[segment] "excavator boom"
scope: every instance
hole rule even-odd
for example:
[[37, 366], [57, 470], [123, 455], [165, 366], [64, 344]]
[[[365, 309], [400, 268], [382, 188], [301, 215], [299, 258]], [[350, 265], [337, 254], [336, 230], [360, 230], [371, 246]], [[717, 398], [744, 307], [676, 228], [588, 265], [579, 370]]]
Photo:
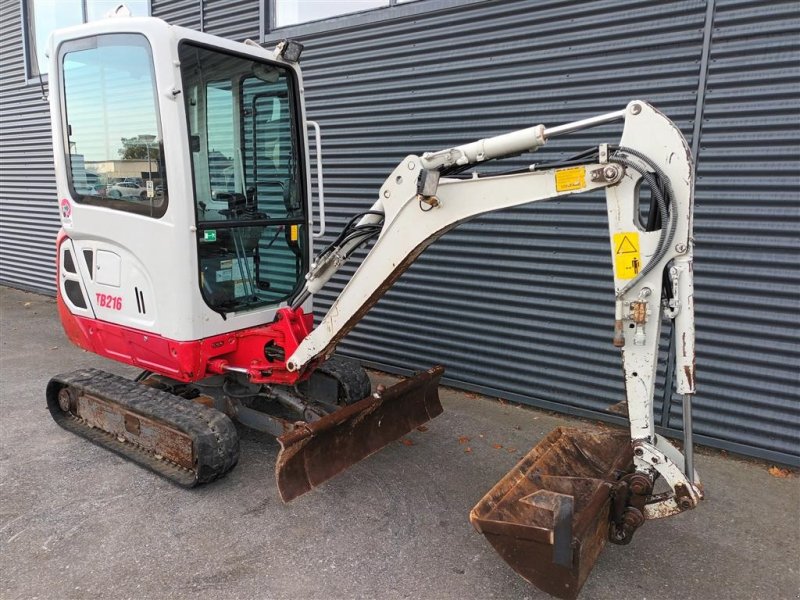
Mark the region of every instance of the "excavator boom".
[[[648, 104], [637, 99], [623, 110], [551, 128], [541, 125], [421, 156], [407, 156], [386, 180], [374, 205], [355, 227], [381, 226], [376, 243], [316, 329], [306, 336], [286, 362], [289, 371], [300, 371], [319, 356], [325, 356], [428, 245], [456, 225], [485, 212], [596, 190], [605, 190], [615, 288], [613, 345], [621, 350], [630, 431], [556, 430], [535, 448], [472, 509], [471, 522], [523, 577], [557, 597], [575, 598], [606, 540], [625, 545], [645, 520], [672, 515], [695, 507], [704, 495], [692, 463], [691, 398], [695, 391], [694, 322], [692, 259], [693, 164], [688, 146], [676, 125]], [[549, 168], [537, 165], [516, 173], [458, 178], [451, 175], [489, 160], [515, 155], [544, 145], [548, 139], [616, 120], [624, 120], [623, 135], [617, 146], [603, 144], [566, 168]], [[662, 317], [669, 316], [678, 344], [674, 344], [677, 389], [684, 397], [684, 455], [654, 431], [653, 403]], [[321, 254], [307, 279], [306, 291], [313, 294], [329, 279], [361, 240], [356, 237]], [[653, 199], [647, 224], [639, 218], [639, 191], [642, 184], [650, 188]], [[655, 480], [660, 477], [669, 485], [669, 493], [652, 494]]]

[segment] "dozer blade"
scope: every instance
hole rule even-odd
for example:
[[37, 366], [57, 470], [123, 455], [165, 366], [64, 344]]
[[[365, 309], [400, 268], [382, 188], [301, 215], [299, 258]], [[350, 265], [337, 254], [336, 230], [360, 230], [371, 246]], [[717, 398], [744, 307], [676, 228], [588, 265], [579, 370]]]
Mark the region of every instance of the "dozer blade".
[[313, 422], [307, 423], [279, 437], [281, 448], [275, 468], [278, 489], [283, 501], [288, 502], [305, 493], [442, 413], [442, 408], [438, 395], [438, 383], [444, 371], [443, 367], [438, 366], [400, 382], [384, 391], [378, 396], [370, 396]]
[[623, 430], [560, 428], [554, 430], [533, 449], [483, 497], [470, 513], [470, 520], [475, 528], [484, 535], [501, 557], [523, 578], [551, 595], [568, 600], [576, 598], [608, 538], [612, 486], [632, 466], [632, 452], [629, 434]]

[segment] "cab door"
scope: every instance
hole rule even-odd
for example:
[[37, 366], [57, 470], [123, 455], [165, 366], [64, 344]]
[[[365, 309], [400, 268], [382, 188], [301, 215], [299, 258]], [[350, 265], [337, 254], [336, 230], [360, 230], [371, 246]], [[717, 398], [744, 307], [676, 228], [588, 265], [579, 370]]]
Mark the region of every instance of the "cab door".
[[179, 53], [192, 163], [197, 231], [197, 245], [200, 287], [204, 301], [211, 309], [225, 315], [234, 328], [237, 320], [249, 313], [274, 309], [289, 302], [301, 287], [308, 268], [309, 242], [301, 110], [295, 77], [291, 69], [230, 51], [184, 41], [179, 44]]

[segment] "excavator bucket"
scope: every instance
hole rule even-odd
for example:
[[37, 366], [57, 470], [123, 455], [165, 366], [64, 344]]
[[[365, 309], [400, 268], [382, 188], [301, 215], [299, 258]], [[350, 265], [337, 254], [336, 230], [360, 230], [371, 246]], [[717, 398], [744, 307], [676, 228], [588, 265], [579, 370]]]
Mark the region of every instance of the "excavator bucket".
[[398, 383], [379, 394], [375, 394], [315, 421], [305, 424], [277, 438], [281, 448], [275, 467], [277, 486], [283, 502], [288, 502], [312, 489], [442, 413], [442, 408], [438, 395], [438, 384], [444, 370], [440, 365]]
[[482, 498], [470, 513], [470, 521], [487, 539], [504, 560], [523, 578], [551, 595], [568, 600], [576, 598], [608, 538], [612, 486], [632, 466], [632, 452], [629, 434], [624, 430], [564, 428], [558, 427], [536, 446]]

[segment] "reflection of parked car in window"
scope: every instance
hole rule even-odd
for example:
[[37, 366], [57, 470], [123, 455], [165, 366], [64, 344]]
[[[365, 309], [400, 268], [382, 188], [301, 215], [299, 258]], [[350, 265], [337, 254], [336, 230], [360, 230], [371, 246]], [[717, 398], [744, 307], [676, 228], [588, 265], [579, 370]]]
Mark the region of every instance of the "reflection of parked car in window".
[[147, 190], [144, 186], [141, 179], [135, 178], [130, 178], [115, 184], [108, 188], [107, 195], [112, 198], [134, 198], [143, 200], [147, 200]]
[[75, 182], [75, 188], [77, 193], [81, 195], [97, 195], [95, 188], [92, 185], [81, 182]]
[[80, 195], [99, 196], [105, 196], [106, 194], [107, 186], [103, 179], [98, 174], [91, 171], [85, 171], [82, 178], [76, 176], [75, 183], [76, 190]]

